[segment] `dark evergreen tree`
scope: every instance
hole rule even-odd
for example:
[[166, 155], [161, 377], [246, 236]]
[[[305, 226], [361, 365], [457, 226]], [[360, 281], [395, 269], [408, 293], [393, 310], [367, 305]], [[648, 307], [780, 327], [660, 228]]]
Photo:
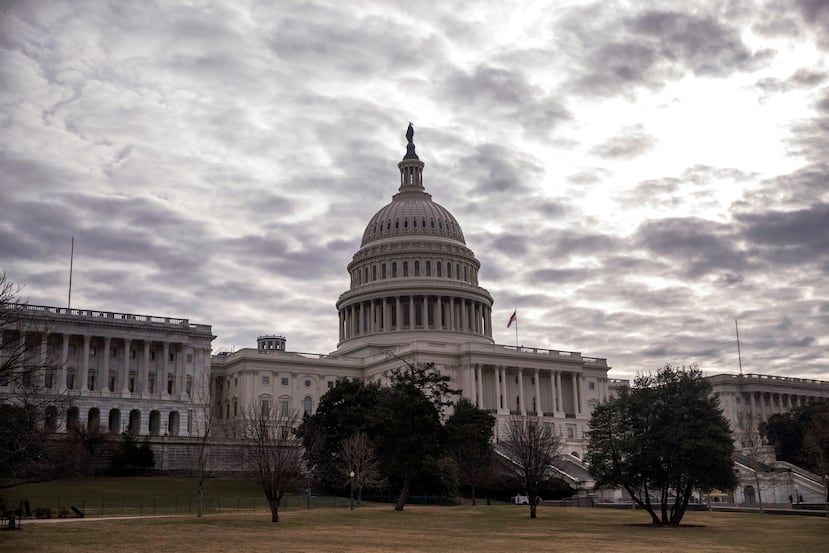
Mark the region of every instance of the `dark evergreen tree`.
[[683, 517], [693, 490], [732, 489], [737, 484], [732, 459], [734, 451], [730, 428], [708, 383], [696, 367], [676, 369], [667, 364], [654, 375], [650, 374], [637, 377], [633, 388], [598, 406], [591, 417], [587, 459], [597, 486], [606, 488], [623, 487], [635, 503], [649, 513], [654, 524], [678, 525]]
[[457, 472], [457, 477], [460, 485], [469, 487], [471, 492], [473, 505], [476, 505], [476, 488], [485, 483], [489, 479], [493, 451], [492, 438], [495, 421], [495, 417], [485, 410], [478, 408], [468, 398], [463, 398], [455, 403], [454, 411], [445, 423], [447, 451], [453, 462]]

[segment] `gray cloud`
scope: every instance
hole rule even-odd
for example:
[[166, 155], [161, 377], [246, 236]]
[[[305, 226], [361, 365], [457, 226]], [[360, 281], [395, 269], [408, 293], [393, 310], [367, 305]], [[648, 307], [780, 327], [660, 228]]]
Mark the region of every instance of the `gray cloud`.
[[647, 133], [641, 124], [623, 128], [614, 136], [601, 143], [592, 148], [592, 153], [600, 157], [615, 159], [628, 159], [640, 156], [652, 149], [655, 144], [656, 140], [654, 136]]

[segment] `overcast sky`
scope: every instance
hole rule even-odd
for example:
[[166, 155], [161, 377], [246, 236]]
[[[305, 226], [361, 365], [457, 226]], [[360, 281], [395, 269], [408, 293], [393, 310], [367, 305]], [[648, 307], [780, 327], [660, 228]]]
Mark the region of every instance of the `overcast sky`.
[[284, 333], [291, 351], [328, 353], [337, 347], [336, 298], [350, 285], [345, 267], [357, 250], [366, 223], [397, 191], [406, 125], [412, 120], [428, 193], [454, 214], [482, 265], [479, 282], [494, 296], [493, 324], [496, 343], [513, 344], [516, 336], [505, 322], [517, 307], [521, 344], [606, 357], [617, 378], [670, 363], [697, 363], [707, 372], [738, 372], [734, 320], [739, 318], [743, 371], [829, 379], [829, 3], [819, 0], [692, 2], [407, 2], [333, 1], [219, 2], [1, 1], [0, 17], [0, 270], [25, 287], [23, 295], [36, 304], [66, 306], [71, 236], [75, 237], [72, 307], [179, 317], [214, 326], [214, 350], [253, 346], [260, 333]]

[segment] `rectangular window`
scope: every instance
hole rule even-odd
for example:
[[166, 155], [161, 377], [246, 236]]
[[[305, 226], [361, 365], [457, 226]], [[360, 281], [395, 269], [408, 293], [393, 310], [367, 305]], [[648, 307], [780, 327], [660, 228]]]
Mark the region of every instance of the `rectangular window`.
[[170, 375], [168, 376], [167, 389], [167, 393], [171, 395], [174, 393], [174, 376]]
[[397, 276], [397, 263], [395, 262], [393, 262], [391, 266], [392, 274], [392, 278], [396, 278]]
[[151, 360], [153, 360], [153, 362], [156, 358], [156, 353], [157, 352], [153, 351], [151, 353]]
[[234, 401], [233, 406], [233, 413], [234, 417], [236, 417], [238, 412], [238, 405], [236, 401]]
[[408, 262], [404, 261], [403, 264], [403, 277], [407, 277], [408, 275]]
[[149, 383], [148, 381], [149, 387], [149, 393], [151, 394], [155, 393], [155, 375], [150, 373], [149, 378]]
[[437, 262], [436, 267], [436, 276], [438, 277], [442, 277], [442, 266], [441, 262]]
[[568, 427], [567, 430], [567, 438], [572, 439], [573, 439], [575, 435], [575, 432], [574, 428], [570, 427]]
[[427, 276], [431, 276], [431, 262], [427, 260], [425, 264], [426, 277]]
[[[269, 416], [269, 403], [267, 399], [263, 399], [262, 401], [261, 399], [261, 414], [264, 418]], [[228, 406], [228, 411], [229, 409], [229, 404]]]
[[329, 381], [327, 383], [328, 390], [329, 389], [333, 388], [335, 382]]
[[381, 273], [382, 279], [386, 279], [387, 277], [387, 267], [385, 263], [383, 263], [381, 267]]
[[129, 378], [128, 388], [130, 393], [135, 393], [135, 376], [131, 375]]
[[414, 264], [414, 276], [420, 276], [420, 266], [419, 261], [415, 261]]
[[588, 383], [588, 389], [590, 390], [594, 390], [595, 388], [595, 383], [591, 381], [589, 382]]
[[285, 377], [281, 378], [281, 385], [284, 386], [288, 386], [289, 383], [289, 379]]
[[73, 345], [69, 346], [68, 352], [70, 355], [74, 355], [75, 353], [75, 347], [76, 346]]
[[192, 433], [193, 429], [193, 412], [192, 410], [188, 410], [188, 414], [187, 429], [188, 434]]
[[281, 410], [282, 416], [288, 416], [289, 410], [289, 401], [287, 400], [282, 400], [281, 403]]
[[91, 346], [90, 349], [90, 356], [92, 357], [96, 356], [97, 350], [97, 348], [93, 346]]
[[131, 359], [135, 359], [136, 357], [136, 350], [132, 349], [130, 351], [130, 357]]
[[188, 363], [192, 363], [193, 361], [193, 355], [189, 353], [188, 353], [186, 357], [186, 362]]
[[170, 354], [169, 352], [169, 361], [171, 362], [175, 360], [175, 353], [171, 352]]
[[117, 357], [117, 348], [112, 348], [111, 350], [112, 356], [113, 358]]
[[74, 389], [75, 375], [71, 372], [67, 374], [67, 378], [66, 387], [71, 390]]
[[192, 395], [192, 386], [193, 380], [192, 376], [188, 375], [186, 378], [186, 393], [189, 395], [187, 396]]
[[269, 385], [269, 376], [262, 376], [261, 379], [262, 385]]

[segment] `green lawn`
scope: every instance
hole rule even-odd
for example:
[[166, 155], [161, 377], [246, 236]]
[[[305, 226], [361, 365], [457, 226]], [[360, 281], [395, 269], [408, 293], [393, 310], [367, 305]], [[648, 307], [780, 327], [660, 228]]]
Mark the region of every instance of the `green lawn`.
[[788, 551], [803, 553], [824, 553], [829, 535], [829, 520], [823, 518], [734, 513], [691, 512], [686, 516], [687, 528], [657, 528], [641, 525], [648, 520], [643, 512], [582, 508], [541, 507], [539, 519], [529, 520], [527, 508], [512, 506], [446, 507], [408, 506], [404, 512], [396, 512], [389, 506], [372, 506], [354, 510], [326, 508], [287, 511], [279, 524], [272, 524], [266, 511], [212, 515], [198, 519], [192, 515], [163, 518], [84, 521], [78, 520], [25, 524], [22, 530], [0, 532], [0, 551], [51, 552], [106, 552], [114, 550], [155, 553], [159, 551], [202, 552], [238, 551], [261, 552], [325, 551], [338, 552], [451, 552], [458, 551], [495, 552], [548, 551], [561, 552], [667, 553], [692, 551], [758, 553]]
[[[66, 479], [24, 485], [9, 489], [0, 489], [0, 497], [16, 505], [22, 500], [28, 500], [32, 510], [38, 507], [51, 508], [56, 516], [60, 509], [75, 506], [91, 517], [105, 516], [195, 513], [197, 505], [197, 484], [195, 479], [171, 478], [110, 478], [102, 477], [91, 479]], [[245, 480], [209, 479], [205, 484], [205, 500], [207, 512], [212, 514], [240, 510], [265, 509], [266, 505], [263, 493], [254, 483]], [[312, 497], [312, 507], [346, 506], [347, 500], [333, 497]], [[305, 508], [307, 499], [300, 494], [286, 497], [286, 509]]]
[[213, 479], [205, 486], [213, 508], [207, 517], [197, 518], [184, 508], [186, 498], [195, 498], [195, 480], [164, 478], [104, 478], [89, 480], [62, 480], [16, 488], [17, 496], [26, 496], [34, 507], [60, 505], [85, 503], [88, 516], [98, 516], [99, 503], [104, 502], [104, 515], [120, 515], [122, 499], [125, 515], [137, 514], [136, 499], [145, 514], [152, 514], [150, 507], [154, 499], [157, 512], [180, 513], [163, 518], [73, 519], [40, 522], [24, 521], [22, 530], [0, 532], [0, 551], [51, 552], [106, 552], [114, 550], [155, 553], [159, 551], [204, 552], [259, 551], [402, 552], [493, 552], [550, 551], [558, 553], [604, 551], [616, 553], [726, 552], [767, 553], [775, 552], [824, 553], [829, 537], [829, 518], [740, 513], [689, 512], [680, 528], [651, 528], [647, 514], [641, 511], [539, 506], [539, 519], [529, 520], [527, 507], [510, 505], [446, 507], [407, 506], [403, 512], [395, 512], [390, 505], [367, 505], [350, 512], [346, 498], [313, 497], [311, 511], [305, 508], [305, 497], [291, 496], [278, 524], [271, 523], [261, 492], [249, 482]]

